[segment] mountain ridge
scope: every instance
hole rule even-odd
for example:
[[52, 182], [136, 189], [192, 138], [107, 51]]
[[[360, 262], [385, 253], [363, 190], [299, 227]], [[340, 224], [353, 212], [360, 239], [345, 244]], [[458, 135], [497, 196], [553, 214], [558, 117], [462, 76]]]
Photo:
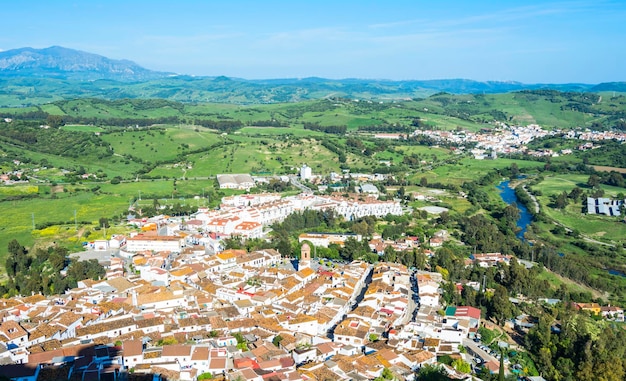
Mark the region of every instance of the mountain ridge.
[[220, 75], [214, 76], [195, 76], [154, 71], [144, 68], [129, 60], [114, 60], [100, 55], [58, 46], [42, 49], [20, 48], [0, 52], [0, 106], [21, 106], [45, 103], [57, 100], [87, 97], [110, 99], [133, 98], [160, 98], [186, 102], [210, 102], [244, 104], [291, 102], [332, 97], [340, 97], [369, 100], [396, 100], [425, 97], [441, 92], [456, 94], [486, 94], [539, 89], [579, 92], [594, 91], [613, 91], [626, 92], [626, 82], [617, 82], [594, 84], [527, 84], [515, 81], [477, 81], [469, 79], [402, 80], [349, 78], [343, 79], [328, 79], [314, 76], [302, 78], [247, 79]]
[[115, 60], [100, 55], [59, 46], [52, 46], [47, 48], [39, 49], [28, 47], [9, 50], [0, 52], [0, 75], [11, 76], [54, 77], [56, 78], [89, 80], [102, 79], [113, 79], [125, 81], [147, 80], [166, 76], [172, 74], [157, 72], [144, 68], [130, 60]]

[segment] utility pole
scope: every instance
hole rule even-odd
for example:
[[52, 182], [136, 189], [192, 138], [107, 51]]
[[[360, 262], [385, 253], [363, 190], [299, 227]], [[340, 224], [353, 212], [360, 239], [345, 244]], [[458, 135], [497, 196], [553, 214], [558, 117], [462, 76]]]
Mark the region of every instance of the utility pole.
[[75, 227], [75, 231], [77, 231], [77, 212], [75, 208], [74, 213]]
[[139, 192], [139, 201], [141, 201], [141, 190], [137, 191]]
[[35, 230], [35, 216], [33, 212], [32, 215], [32, 230]]

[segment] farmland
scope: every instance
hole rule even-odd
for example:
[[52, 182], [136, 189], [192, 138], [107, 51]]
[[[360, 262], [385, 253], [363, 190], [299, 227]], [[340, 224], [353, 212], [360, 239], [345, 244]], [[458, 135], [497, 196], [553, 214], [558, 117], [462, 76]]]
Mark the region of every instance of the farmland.
[[[23, 108], [0, 109], [0, 114], [16, 120], [0, 129], [0, 137], [6, 144], [0, 148], [2, 172], [22, 171], [29, 181], [0, 188], [0, 201], [13, 215], [1, 226], [0, 234], [0, 264], [8, 241], [15, 238], [24, 244], [45, 246], [55, 241], [79, 250], [81, 240], [97, 237], [101, 217], [120, 222], [126, 214], [160, 205], [217, 206], [221, 197], [234, 192], [216, 189], [215, 175], [222, 173], [247, 173], [269, 176], [295, 174], [301, 165], [306, 164], [325, 181], [331, 172], [382, 173], [391, 177], [379, 187], [387, 189], [387, 198], [401, 193], [433, 195], [436, 204], [450, 209], [451, 215], [466, 216], [486, 213], [503, 205], [493, 185], [511, 174], [511, 169], [528, 176], [541, 207], [541, 217], [532, 228], [534, 235], [552, 243], [558, 251], [587, 258], [589, 250], [553, 228], [557, 223], [587, 239], [621, 247], [624, 243], [625, 224], [606, 217], [581, 215], [582, 201], [571, 202], [564, 208], [554, 208], [554, 197], [577, 186], [589, 193], [594, 190], [586, 186], [590, 174], [582, 162], [612, 163], [606, 155], [598, 155], [599, 150], [546, 160], [518, 155], [507, 155], [496, 160], [475, 160], [468, 151], [417, 139], [374, 139], [374, 133], [381, 132], [407, 135], [416, 129], [480, 131], [494, 129], [494, 120], [505, 120], [510, 123], [539, 123], [550, 129], [614, 123], [611, 104], [619, 109], [623, 97], [606, 98], [602, 105], [593, 103], [593, 97], [577, 94], [547, 92], [469, 95], [437, 94], [425, 99], [387, 102], [358, 101], [338, 98], [297, 103], [251, 105], [179, 103], [167, 100], [123, 100], [79, 99]], [[624, 193], [626, 188], [603, 183], [598, 186], [608, 197]], [[557, 137], [536, 143], [538, 147], [563, 144], [571, 149], [573, 144]], [[623, 256], [602, 259], [603, 266], [620, 268]], [[572, 104], [594, 108], [595, 114], [579, 112]], [[411, 201], [409, 205], [415, 208], [431, 205], [432, 201]], [[469, 185], [485, 181], [478, 194]], [[430, 194], [430, 186], [444, 191]], [[599, 268], [593, 274], [594, 280], [602, 274]], [[622, 147], [607, 145], [616, 152]], [[40, 143], [54, 140], [54, 145]], [[475, 205], [478, 196], [482, 204]]]

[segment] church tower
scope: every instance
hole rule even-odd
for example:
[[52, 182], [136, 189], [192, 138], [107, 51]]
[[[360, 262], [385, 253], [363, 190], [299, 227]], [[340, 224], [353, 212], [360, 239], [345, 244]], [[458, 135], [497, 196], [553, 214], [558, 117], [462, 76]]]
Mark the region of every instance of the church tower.
[[308, 243], [303, 243], [301, 247], [300, 259], [298, 265], [298, 270], [300, 270], [306, 268], [310, 268], [311, 264], [311, 248]]

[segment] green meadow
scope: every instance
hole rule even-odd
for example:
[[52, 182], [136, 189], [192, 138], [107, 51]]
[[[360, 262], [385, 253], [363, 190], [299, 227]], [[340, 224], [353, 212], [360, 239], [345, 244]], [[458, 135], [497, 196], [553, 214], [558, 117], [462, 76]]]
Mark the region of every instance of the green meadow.
[[[32, 169], [31, 184], [11, 187], [0, 186], [0, 205], [12, 215], [0, 225], [0, 267], [6, 243], [13, 238], [28, 246], [34, 243], [44, 244], [52, 238], [52, 227], [42, 232], [32, 231], [32, 212], [36, 224], [73, 221], [75, 209], [78, 220], [95, 222], [101, 217], [121, 216], [131, 204], [150, 205], [157, 199], [159, 203], [186, 203], [216, 206], [221, 196], [232, 193], [215, 189], [215, 175], [223, 173], [292, 174], [303, 164], [310, 166], [315, 174], [339, 173], [344, 169], [371, 172], [385, 169], [388, 163], [396, 177], [407, 181], [407, 191], [421, 192], [423, 188], [416, 185], [424, 178], [429, 183], [460, 185], [480, 178], [495, 169], [505, 169], [516, 163], [521, 172], [535, 172], [546, 164], [542, 162], [501, 157], [496, 160], [477, 160], [443, 147], [421, 146], [411, 142], [376, 140], [372, 138], [376, 126], [383, 132], [407, 132], [416, 128], [477, 131], [494, 127], [493, 120], [522, 124], [537, 123], [548, 128], [589, 127], [593, 123], [609, 123], [623, 108], [623, 97], [606, 97], [599, 103], [582, 94], [537, 91], [500, 94], [453, 95], [442, 93], [423, 99], [378, 102], [339, 98], [287, 103], [244, 105], [233, 104], [184, 103], [161, 99], [107, 100], [87, 98], [67, 101], [50, 101], [39, 106], [2, 108], [0, 112], [18, 118], [20, 114], [42, 112], [71, 118], [72, 122], [60, 127], [66, 134], [92, 138], [100, 156], [88, 151], [79, 155], [57, 155], [30, 149], [28, 145], [0, 144], [0, 158], [20, 158], [27, 163], [19, 169]], [[582, 205], [570, 205], [562, 211], [550, 208], [551, 196], [578, 186], [586, 190], [587, 175], [564, 174], [547, 176], [537, 187], [544, 194], [538, 199], [548, 216], [589, 237], [609, 242], [622, 242], [626, 232], [626, 225], [604, 217], [581, 215]], [[441, 203], [462, 214], [473, 207], [467, 200], [448, 192], [440, 196]], [[333, 134], [303, 129], [306, 122], [323, 126], [346, 126], [347, 134]], [[98, 180], [67, 177], [80, 169], [98, 175]], [[554, 158], [554, 162], [579, 163], [583, 158], [573, 156]], [[67, 241], [72, 237], [73, 224], [58, 227]], [[0, 160], [3, 172], [16, 169], [11, 159]], [[607, 195], [616, 195], [625, 189], [602, 185]], [[219, 122], [240, 122], [235, 129], [220, 129]], [[492, 202], [501, 202], [495, 188], [488, 191]], [[570, 105], [585, 106], [594, 112], [580, 112]], [[199, 122], [214, 122], [214, 129], [200, 127]], [[35, 126], [38, 135], [46, 133]], [[569, 250], [567, 241], [560, 243]], [[285, 127], [263, 127], [271, 124]]]
[[[626, 224], [618, 217], [612, 217], [600, 215], [589, 215], [583, 212], [583, 202], [587, 202], [585, 198], [578, 202], [571, 202], [563, 209], [557, 209], [550, 206], [553, 201], [553, 197], [563, 192], [569, 193], [575, 187], [579, 187], [585, 190], [589, 189], [586, 183], [589, 176], [585, 175], [571, 174], [560, 174], [562, 175], [545, 177], [541, 183], [533, 186], [533, 189], [537, 189], [541, 191], [542, 195], [537, 198], [541, 205], [542, 209], [550, 218], [563, 224], [566, 227], [578, 231], [584, 235], [597, 240], [611, 243], [622, 242], [626, 236]], [[626, 189], [602, 184], [600, 186], [605, 192], [606, 197], [616, 196], [619, 193], [626, 193]]]

